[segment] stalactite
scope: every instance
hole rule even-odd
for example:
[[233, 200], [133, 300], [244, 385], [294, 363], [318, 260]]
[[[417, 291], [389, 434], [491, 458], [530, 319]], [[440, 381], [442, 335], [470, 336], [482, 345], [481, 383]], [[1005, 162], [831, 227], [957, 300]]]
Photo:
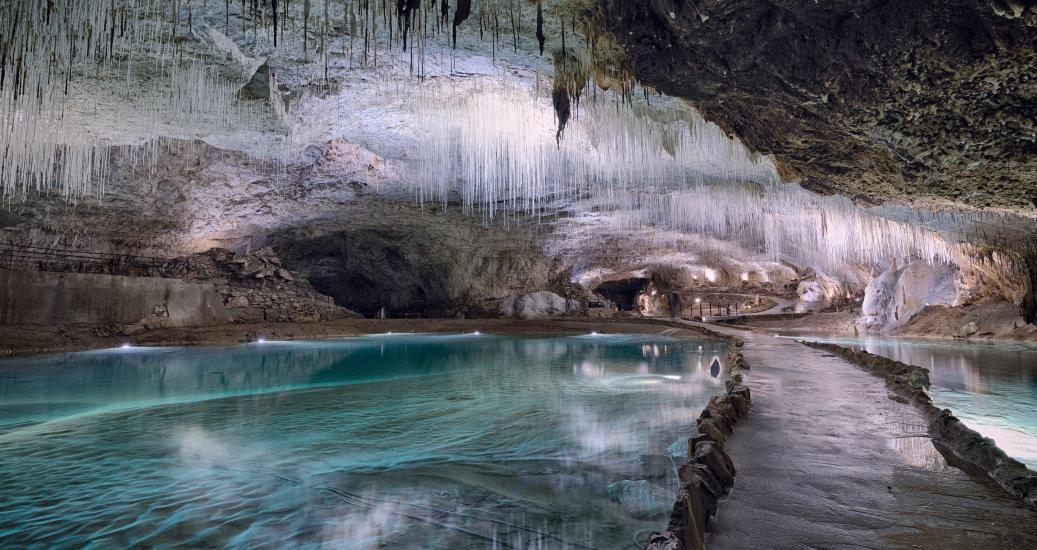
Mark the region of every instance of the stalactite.
[[518, 37], [519, 33], [516, 13], [515, 11], [514, 0], [509, 0], [509, 15], [512, 33], [513, 50], [516, 54], [518, 51]]
[[536, 34], [539, 44], [540, 55], [543, 55], [546, 38], [543, 29], [544, 22], [542, 2], [541, 0], [537, 0], [537, 10], [536, 23], [537, 27]]
[[349, 66], [351, 70], [353, 67], [353, 54], [355, 39], [357, 32], [357, 18], [352, 6], [350, 4], [349, 19], [350, 47], [349, 48]]
[[[76, 90], [74, 78], [79, 70], [89, 68], [92, 79], [113, 92], [130, 95], [129, 84], [145, 74], [149, 85], [132, 91], [133, 100], [123, 102], [109, 125], [128, 128], [122, 139], [138, 140], [146, 158], [156, 150], [147, 145], [157, 140], [161, 128], [175, 128], [177, 132], [213, 124], [250, 128], [258, 117], [254, 105], [238, 105], [236, 98], [240, 84], [226, 82], [210, 68], [191, 70], [198, 65], [184, 54], [188, 40], [192, 38], [196, 2], [181, 0], [169, 3], [152, 0], [71, 0], [59, 3], [23, 0], [10, 2], [11, 9], [0, 21], [0, 194], [6, 197], [30, 191], [57, 191], [70, 200], [102, 190], [108, 176], [107, 161], [111, 138], [93, 138], [93, 132], [83, 128], [83, 110], [69, 107], [83, 101], [82, 90]], [[150, 58], [154, 64], [134, 64], [142, 55]], [[229, 0], [225, 1], [225, 28], [229, 26]]]
[[308, 27], [311, 7], [310, 6], [310, 0], [303, 0], [303, 46], [304, 60], [308, 60]]
[[415, 13], [419, 11], [421, 5], [420, 0], [397, 0], [397, 17], [400, 34], [401, 32], [402, 47], [403, 51], [408, 51], [409, 43], [409, 35], [412, 25], [412, 20]]
[[452, 26], [452, 47], [456, 49], [457, 41], [457, 28], [471, 16], [471, 0], [458, 0], [453, 19]]
[[274, 48], [278, 47], [278, 4], [277, 0], [271, 0], [271, 12], [272, 20], [273, 38]]

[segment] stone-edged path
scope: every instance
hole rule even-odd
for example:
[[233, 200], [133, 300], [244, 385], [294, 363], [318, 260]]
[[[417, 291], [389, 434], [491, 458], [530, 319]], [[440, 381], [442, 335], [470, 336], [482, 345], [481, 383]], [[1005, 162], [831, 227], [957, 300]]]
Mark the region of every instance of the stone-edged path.
[[726, 447], [738, 470], [732, 494], [722, 501], [716, 524], [706, 546], [712, 550], [896, 548], [961, 549], [1037, 549], [1037, 512], [1028, 509], [985, 477], [974, 478], [947, 464], [928, 439], [926, 424], [912, 406], [891, 400], [882, 379], [832, 355], [784, 338], [711, 325], [708, 329], [744, 339], [743, 353], [751, 367], [750, 379], [753, 395], [753, 412], [735, 430]]

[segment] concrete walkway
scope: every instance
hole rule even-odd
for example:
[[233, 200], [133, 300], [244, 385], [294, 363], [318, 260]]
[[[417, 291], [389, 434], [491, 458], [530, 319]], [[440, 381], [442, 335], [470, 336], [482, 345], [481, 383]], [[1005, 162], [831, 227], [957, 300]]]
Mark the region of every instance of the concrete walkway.
[[882, 380], [838, 358], [787, 339], [711, 325], [711, 330], [739, 336], [747, 343], [742, 351], [752, 368], [750, 379], [754, 408], [748, 419], [738, 427], [726, 447], [738, 470], [733, 493], [722, 502], [715, 530], [707, 542], [710, 550], [897, 548], [957, 549], [1037, 548], [1037, 513], [1026, 508], [986, 478], [972, 478], [947, 464], [927, 437], [926, 426], [913, 407], [890, 400]]

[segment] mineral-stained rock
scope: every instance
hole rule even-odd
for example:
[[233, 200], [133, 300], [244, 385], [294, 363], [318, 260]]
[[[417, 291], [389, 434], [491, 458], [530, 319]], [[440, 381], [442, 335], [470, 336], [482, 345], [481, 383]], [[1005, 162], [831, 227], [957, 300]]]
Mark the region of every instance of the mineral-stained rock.
[[698, 462], [690, 462], [681, 466], [679, 470], [679, 479], [686, 485], [694, 483], [700, 485], [701, 490], [706, 491], [706, 494], [700, 495], [703, 500], [704, 509], [709, 515], [713, 515], [717, 508], [717, 504], [720, 498], [727, 493], [727, 490], [721, 482], [706, 465]]
[[1032, 208], [1037, 202], [1037, 164], [1033, 161], [1037, 84], [1032, 69], [1037, 52], [1037, 8], [1030, 2], [1017, 2], [1018, 9], [1001, 9], [1007, 3], [978, 0], [921, 0], [893, 2], [877, 0], [816, 1], [812, 0], [715, 0], [694, 2], [599, 0], [600, 19], [626, 53], [626, 63], [640, 80], [663, 92], [690, 100], [704, 116], [742, 139], [752, 150], [776, 155], [783, 178], [822, 193], [841, 193], [864, 202], [879, 202], [894, 196], [925, 196], [958, 201], [977, 206], [995, 205]]

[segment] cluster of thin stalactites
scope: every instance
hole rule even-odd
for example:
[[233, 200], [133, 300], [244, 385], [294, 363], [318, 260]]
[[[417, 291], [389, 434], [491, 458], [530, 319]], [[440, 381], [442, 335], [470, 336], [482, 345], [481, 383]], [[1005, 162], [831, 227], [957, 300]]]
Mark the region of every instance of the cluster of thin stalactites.
[[[15, 0], [5, 3], [0, 29], [0, 190], [7, 197], [32, 191], [59, 191], [71, 200], [86, 194], [101, 192], [109, 174], [106, 164], [112, 146], [143, 143], [161, 136], [194, 139], [206, 133], [185, 131], [195, 126], [216, 125], [248, 129], [251, 122], [271, 114], [276, 118], [278, 105], [243, 104], [237, 91], [247, 78], [225, 74], [227, 51], [212, 38], [218, 35], [234, 46], [247, 44], [257, 56], [275, 55], [287, 62], [323, 66], [325, 81], [332, 61], [349, 68], [377, 67], [379, 52], [403, 50], [409, 58], [408, 75], [427, 76], [426, 63], [434, 50], [457, 46], [457, 30], [463, 23], [490, 44], [494, 60], [505, 50], [519, 51], [520, 40], [531, 50], [534, 28], [543, 51], [545, 4], [542, 0], [275, 0], [70, 0], [65, 2]], [[554, 30], [565, 27], [559, 14]], [[555, 9], [566, 1], [551, 1]]]

